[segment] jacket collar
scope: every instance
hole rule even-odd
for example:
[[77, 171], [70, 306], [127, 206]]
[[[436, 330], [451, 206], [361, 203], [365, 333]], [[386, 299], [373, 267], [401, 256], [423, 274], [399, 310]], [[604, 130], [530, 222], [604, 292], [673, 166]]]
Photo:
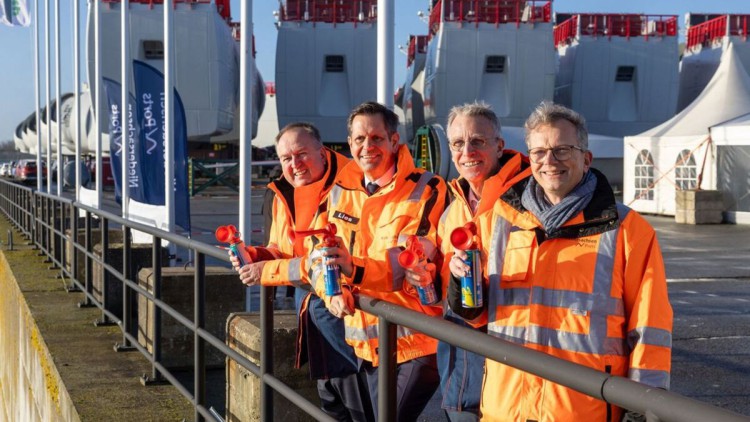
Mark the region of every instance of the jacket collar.
[[[321, 179], [308, 185], [296, 188], [289, 183], [283, 176], [269, 183], [267, 187], [275, 191], [278, 197], [282, 200], [292, 219], [292, 221], [296, 221], [296, 217], [297, 211], [295, 206], [295, 202], [300, 203], [299, 198], [308, 200], [312, 198], [322, 198], [327, 192], [333, 184], [337, 176], [347, 164], [350, 160], [344, 156], [324, 146], [324, 152], [326, 156], [327, 167], [326, 171]], [[320, 200], [310, 201], [310, 203], [314, 202], [316, 207]]]
[[[475, 214], [478, 215], [492, 208], [495, 200], [515, 182], [524, 179], [530, 175], [530, 170], [528, 158], [523, 154], [511, 149], [504, 149], [502, 155], [499, 159], [499, 168], [498, 172], [488, 178], [483, 185], [482, 189], [480, 202]], [[468, 200], [470, 188], [469, 182], [464, 177], [460, 177], [453, 180], [449, 183], [449, 187], [454, 195], [469, 204]]]
[[601, 233], [619, 227], [619, 217], [615, 197], [610, 185], [604, 174], [593, 168], [589, 168], [597, 178], [597, 185], [592, 200], [582, 212], [568, 221], [565, 225], [555, 232], [545, 233], [539, 226], [539, 222], [521, 203], [521, 196], [531, 175], [517, 181], [499, 197], [503, 203], [517, 211], [516, 218], [509, 219], [513, 224], [525, 229], [533, 229], [539, 231], [544, 239], [563, 238], [578, 238]]
[[[392, 180], [387, 186], [393, 186], [396, 190], [403, 184], [407, 177], [413, 173], [415, 169], [413, 159], [406, 145], [400, 144], [397, 151], [396, 166], [396, 171]], [[341, 171], [336, 179], [336, 184], [347, 190], [359, 190], [366, 192], [363, 184], [364, 178], [364, 173], [355, 161], [351, 160]]]

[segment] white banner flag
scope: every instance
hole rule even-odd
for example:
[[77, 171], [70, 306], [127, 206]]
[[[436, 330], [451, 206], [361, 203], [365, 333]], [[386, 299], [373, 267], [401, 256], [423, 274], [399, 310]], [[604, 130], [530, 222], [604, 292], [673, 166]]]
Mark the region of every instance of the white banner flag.
[[30, 25], [30, 18], [27, 5], [27, 0], [0, 0], [0, 23], [11, 26], [22, 26], [26, 27]]

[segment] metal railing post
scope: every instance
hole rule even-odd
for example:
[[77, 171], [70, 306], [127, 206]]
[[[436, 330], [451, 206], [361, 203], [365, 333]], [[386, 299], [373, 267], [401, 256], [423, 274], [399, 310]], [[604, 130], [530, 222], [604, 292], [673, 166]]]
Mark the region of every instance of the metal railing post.
[[70, 286], [67, 287], [68, 292], [81, 292], [80, 285], [81, 280], [78, 280], [79, 256], [79, 251], [77, 245], [79, 244], [78, 240], [79, 220], [79, 212], [75, 205], [71, 202], [71, 221], [70, 238], [69, 243], [71, 247], [70, 266], [70, 270], [72, 282]]
[[[151, 331], [153, 333], [152, 344], [152, 351], [151, 355], [152, 371], [151, 375], [144, 374], [141, 379], [142, 385], [155, 385], [162, 384], [166, 382], [164, 378], [156, 366], [161, 363], [161, 308], [155, 303], [153, 303], [154, 308]], [[162, 251], [161, 242], [161, 238], [153, 236], [152, 253], [153, 285], [153, 295], [156, 300], [161, 300], [161, 288], [162, 278], [161, 255]], [[146, 305], [151, 307], [151, 304]]]
[[205, 384], [206, 376], [205, 353], [205, 340], [201, 338], [198, 332], [205, 327], [205, 299], [206, 295], [205, 272], [205, 255], [198, 251], [195, 258], [194, 279], [194, 367], [194, 389], [196, 410], [195, 411], [195, 421], [203, 421], [204, 419], [198, 410], [198, 406], [205, 407], [206, 401], [206, 389]]
[[378, 319], [379, 337], [378, 356], [379, 356], [378, 379], [378, 403], [372, 403], [378, 407], [378, 421], [385, 422], [395, 421], [397, 414], [396, 410], [397, 388], [396, 384], [397, 378], [397, 325], [390, 322], [385, 318], [381, 317]]
[[273, 375], [273, 288], [264, 286], [261, 286], [260, 293], [260, 323], [261, 333], [260, 376], [261, 383], [260, 402], [261, 420], [268, 422], [273, 422], [273, 389], [265, 382], [264, 378], [266, 374]]
[[110, 283], [106, 267], [107, 265], [107, 257], [109, 250], [109, 235], [108, 230], [109, 222], [108, 218], [100, 217], [101, 253], [101, 263], [99, 272], [101, 279], [100, 291], [102, 310], [101, 318], [95, 321], [95, 326], [104, 326], [113, 325], [114, 323], [108, 316], [106, 312], [109, 298], [109, 292], [108, 292]]
[[127, 334], [132, 334], [136, 331], [131, 329], [131, 324], [136, 325], [133, 320], [131, 307], [133, 303], [132, 292], [128, 287], [124, 280], [133, 280], [137, 283], [137, 277], [133, 278], [132, 270], [133, 266], [132, 261], [131, 229], [123, 224], [122, 228], [123, 232], [123, 261], [122, 272], [123, 276], [122, 287], [123, 291], [122, 300], [123, 300], [122, 307], [122, 325], [121, 327], [123, 336], [122, 343], [115, 344], [114, 349], [117, 352], [130, 351], [135, 350], [134, 346], [130, 344]]
[[92, 235], [92, 219], [91, 212], [87, 210], [85, 213], [85, 232], [84, 236], [85, 240], [85, 278], [84, 287], [85, 293], [84, 300], [77, 305], [80, 307], [90, 307], [94, 306], [91, 300], [91, 296], [93, 295], [93, 283], [92, 281], [93, 275], [92, 250], [93, 252]]

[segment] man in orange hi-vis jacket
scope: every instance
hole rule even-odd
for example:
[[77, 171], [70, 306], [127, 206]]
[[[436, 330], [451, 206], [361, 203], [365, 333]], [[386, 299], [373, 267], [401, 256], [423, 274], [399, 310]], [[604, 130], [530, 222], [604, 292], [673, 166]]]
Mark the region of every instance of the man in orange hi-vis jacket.
[[[668, 388], [671, 360], [672, 311], [668, 298], [663, 260], [654, 230], [638, 213], [617, 202], [605, 176], [591, 167], [592, 160], [584, 118], [573, 110], [543, 101], [526, 121], [526, 139], [533, 176], [514, 184], [496, 202], [493, 209], [476, 218], [480, 238], [487, 300], [483, 309], [462, 308], [458, 280], [469, 268], [462, 260], [467, 255], [458, 249], [449, 264], [452, 275], [448, 295], [449, 307], [473, 325], [487, 325], [488, 334], [573, 362], [659, 388]], [[642, 420], [642, 416], [614, 407], [607, 403], [525, 372], [487, 359], [480, 412], [483, 421], [605, 421]]]
[[[449, 238], [452, 231], [472, 221], [474, 217], [492, 209], [497, 198], [515, 181], [530, 175], [528, 159], [519, 152], [505, 148], [498, 117], [486, 103], [476, 102], [453, 107], [448, 116], [446, 130], [453, 163], [460, 176], [448, 183], [452, 199], [442, 217], [438, 229], [438, 236], [445, 261], [440, 273], [443, 284], [450, 280], [450, 271], [448, 267], [453, 251]], [[437, 355], [441, 384], [442, 406], [451, 422], [468, 422], [478, 420], [482, 379], [484, 375], [485, 358], [440, 340]], [[443, 318], [463, 326], [467, 324], [444, 305]], [[413, 280], [418, 274], [407, 271], [407, 279]], [[487, 327], [477, 327], [485, 332]]]
[[[441, 306], [421, 303], [414, 287], [404, 281], [405, 272], [397, 258], [410, 236], [416, 236], [423, 248], [433, 274], [440, 258], [436, 245], [437, 224], [446, 202], [446, 184], [440, 177], [416, 167], [406, 145], [399, 144], [398, 117], [390, 110], [378, 103], [368, 102], [354, 108], [348, 119], [349, 140], [353, 161], [342, 170], [328, 196], [327, 215], [321, 215], [321, 222], [336, 224], [338, 234], [338, 247], [328, 248], [324, 253], [328, 264], [339, 265], [344, 283], [343, 294], [331, 297], [329, 309], [336, 316], [345, 317], [346, 338], [362, 361], [362, 371], [368, 379], [373, 405], [377, 410], [378, 317], [353, 309], [347, 299], [350, 289], [433, 316], [441, 315]], [[415, 420], [429, 401], [439, 383], [435, 355], [438, 341], [410, 328], [399, 326], [397, 332], [397, 417], [399, 421]], [[326, 295], [319, 283], [312, 282], [319, 295]]]
[[[273, 217], [267, 248], [259, 248], [265, 257], [272, 254], [275, 259], [251, 263], [239, 269], [241, 281], [247, 285], [261, 284], [267, 286], [300, 285], [303, 281], [299, 273], [303, 258], [309, 253], [307, 240], [300, 237], [291, 240], [289, 232], [308, 230], [332, 186], [336, 177], [349, 160], [343, 156], [323, 146], [317, 128], [309, 123], [292, 123], [281, 130], [276, 139], [276, 149], [281, 163], [283, 176], [269, 184], [268, 188], [275, 193], [272, 209]], [[298, 337], [296, 345], [296, 368], [308, 361], [311, 378], [317, 379], [321, 409], [337, 420], [369, 422], [375, 420], [366, 382], [359, 372], [359, 362], [352, 348], [345, 342], [343, 321], [329, 313], [322, 300], [303, 289], [295, 289], [295, 296], [299, 322]], [[232, 258], [236, 269], [238, 265], [236, 258]]]

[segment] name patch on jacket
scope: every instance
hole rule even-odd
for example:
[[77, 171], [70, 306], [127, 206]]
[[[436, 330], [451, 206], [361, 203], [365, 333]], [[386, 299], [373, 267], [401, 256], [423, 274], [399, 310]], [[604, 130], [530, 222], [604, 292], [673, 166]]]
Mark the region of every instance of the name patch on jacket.
[[358, 223], [360, 219], [356, 217], [352, 216], [351, 216], [340, 211], [336, 211], [333, 215], [333, 218], [339, 219], [345, 221], [349, 223], [356, 224]]

